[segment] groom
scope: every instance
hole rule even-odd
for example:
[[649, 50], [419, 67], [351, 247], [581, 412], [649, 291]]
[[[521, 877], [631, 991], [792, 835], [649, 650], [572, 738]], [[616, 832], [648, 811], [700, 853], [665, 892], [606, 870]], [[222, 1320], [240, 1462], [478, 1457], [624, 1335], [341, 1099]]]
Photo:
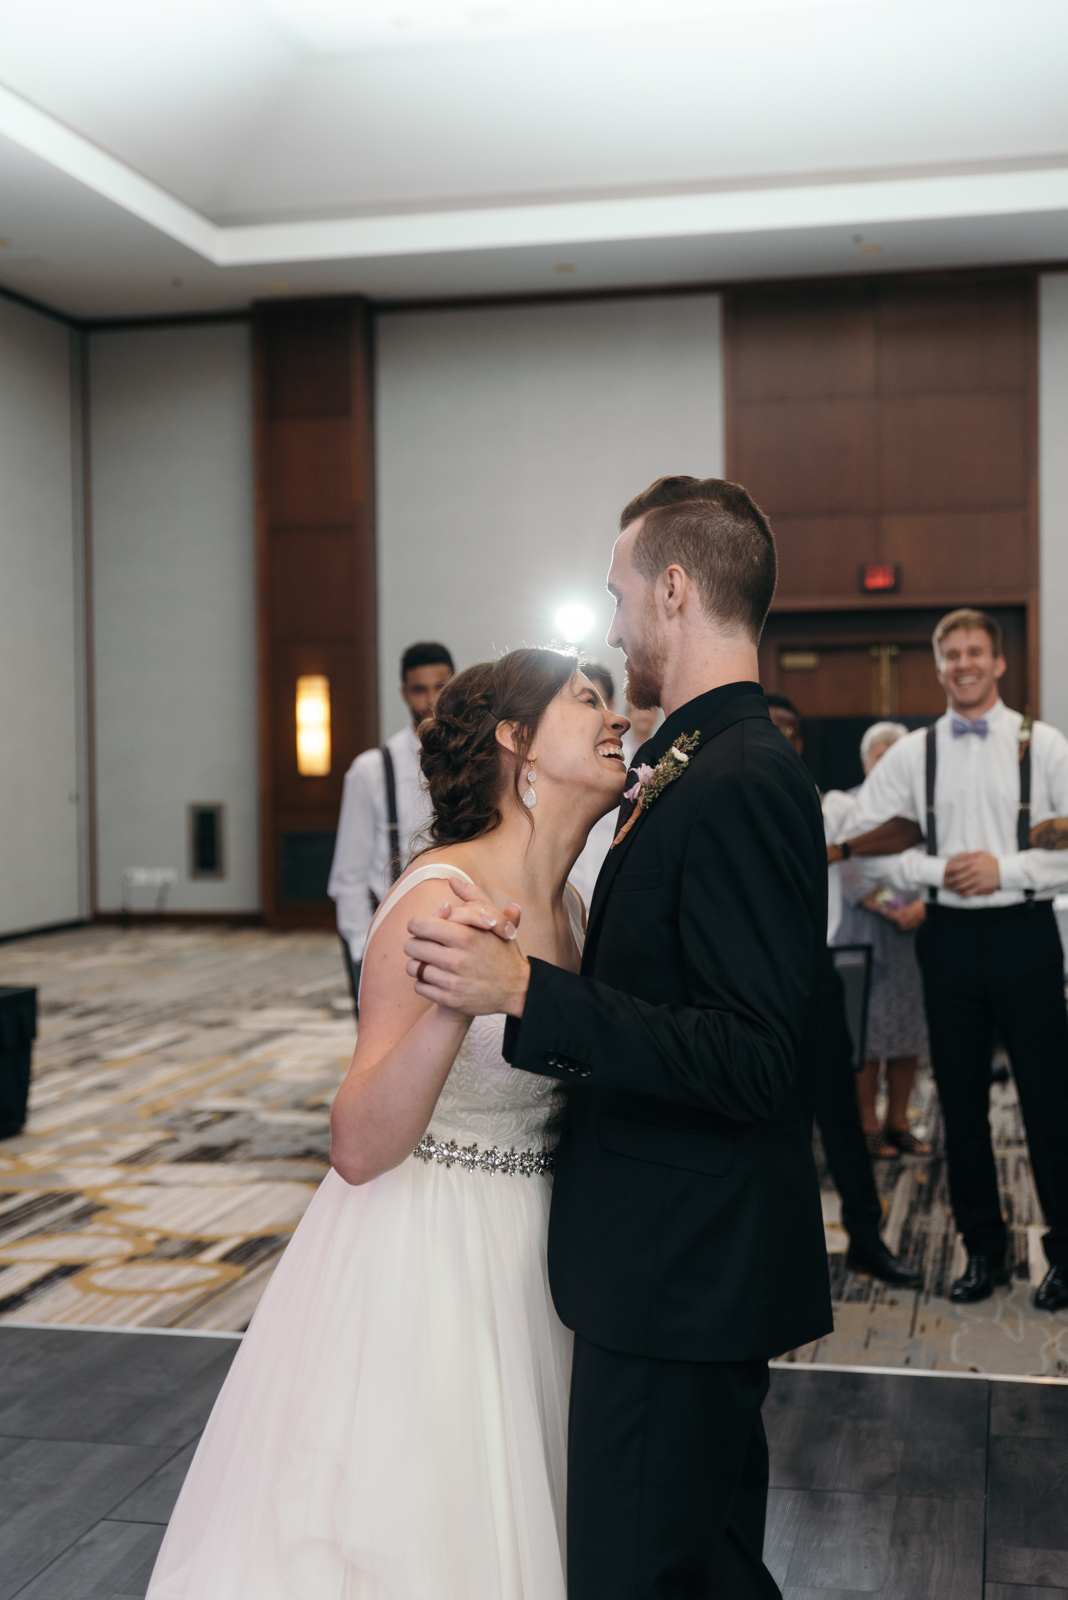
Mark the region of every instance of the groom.
[[663, 706], [666, 721], [634, 757], [647, 782], [639, 800], [624, 804], [618, 836], [594, 888], [581, 976], [522, 956], [519, 946], [434, 917], [412, 920], [408, 972], [427, 962], [421, 991], [470, 1014], [508, 1013], [504, 1052], [515, 1068], [558, 1079], [572, 1089], [557, 1159], [549, 1233], [549, 1274], [556, 1308], [575, 1336], [569, 1436], [568, 1600], [770, 1600], [780, 1592], [761, 1560], [769, 1466], [760, 1410], [768, 1385], [768, 1358], [824, 1335], [832, 1326], [821, 1209], [811, 1149], [812, 1089], [819, 985], [826, 928], [826, 853], [819, 801], [808, 771], [772, 723], [757, 678], [757, 644], [775, 586], [776, 560], [771, 526], [744, 489], [719, 479], [660, 479], [625, 508], [607, 583], [617, 607], [607, 642], [627, 654], [627, 699], [637, 707]]

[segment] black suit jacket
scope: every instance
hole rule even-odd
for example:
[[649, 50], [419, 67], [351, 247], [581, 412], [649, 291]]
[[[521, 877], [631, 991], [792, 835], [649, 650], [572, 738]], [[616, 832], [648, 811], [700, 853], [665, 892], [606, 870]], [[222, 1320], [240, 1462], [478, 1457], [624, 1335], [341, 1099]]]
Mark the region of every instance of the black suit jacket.
[[819, 801], [808, 770], [771, 722], [759, 685], [739, 682], [697, 697], [670, 717], [637, 758], [654, 765], [680, 735], [700, 732], [701, 742], [685, 772], [662, 792], [604, 863], [593, 897], [581, 976], [533, 959], [524, 1016], [506, 1027], [504, 1052], [515, 1068], [561, 1079], [572, 1087], [558, 1154], [549, 1232], [549, 1272], [554, 1301], [564, 1323], [595, 1343], [620, 1352], [675, 1360], [736, 1361], [775, 1356], [827, 1333], [832, 1326], [820, 1198], [811, 1149], [812, 1091], [819, 989], [826, 937], [826, 853]]

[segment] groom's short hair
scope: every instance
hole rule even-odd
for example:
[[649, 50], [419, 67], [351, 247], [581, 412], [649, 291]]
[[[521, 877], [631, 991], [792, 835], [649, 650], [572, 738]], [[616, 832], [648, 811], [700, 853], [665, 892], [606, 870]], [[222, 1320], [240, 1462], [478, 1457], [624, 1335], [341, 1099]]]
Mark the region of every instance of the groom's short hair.
[[660, 478], [626, 505], [620, 519], [621, 530], [640, 518], [642, 522], [630, 554], [635, 568], [652, 581], [672, 563], [681, 566], [695, 582], [704, 612], [721, 623], [738, 625], [758, 641], [775, 591], [777, 568], [774, 538], [769, 521], [744, 488], [726, 480], [679, 475]]

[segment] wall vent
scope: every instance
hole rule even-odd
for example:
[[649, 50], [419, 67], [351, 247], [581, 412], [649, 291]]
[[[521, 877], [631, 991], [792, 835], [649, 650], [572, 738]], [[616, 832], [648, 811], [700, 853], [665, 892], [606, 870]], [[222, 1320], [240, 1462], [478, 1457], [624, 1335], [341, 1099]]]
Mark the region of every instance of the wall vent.
[[222, 880], [226, 874], [224, 826], [224, 806], [220, 803], [195, 803], [188, 806], [189, 826], [189, 878], [194, 879]]

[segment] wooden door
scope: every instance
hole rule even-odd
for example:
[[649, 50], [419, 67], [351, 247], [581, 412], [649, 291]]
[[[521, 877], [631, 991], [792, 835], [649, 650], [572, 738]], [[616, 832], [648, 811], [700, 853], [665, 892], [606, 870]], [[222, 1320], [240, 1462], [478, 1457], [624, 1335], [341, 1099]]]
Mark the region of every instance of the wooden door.
[[817, 648], [782, 646], [777, 659], [779, 691], [806, 708], [805, 714], [810, 717], [838, 716], [897, 717], [904, 715], [939, 715], [945, 703], [932, 668], [932, 653], [928, 644], [898, 639], [895, 629], [889, 638], [874, 642], [834, 643]]
[[[936, 677], [931, 636], [942, 610], [776, 613], [769, 617], [761, 645], [761, 682], [765, 689], [786, 695], [802, 713], [806, 759], [821, 789], [849, 788], [862, 780], [859, 752], [860, 736], [874, 721], [891, 719], [913, 728], [931, 722], [945, 711], [945, 697]], [[1026, 627], [1023, 607], [1005, 607], [992, 610], [1004, 631], [1007, 667], [1001, 690], [1006, 703], [1022, 710], [1026, 670]]]

